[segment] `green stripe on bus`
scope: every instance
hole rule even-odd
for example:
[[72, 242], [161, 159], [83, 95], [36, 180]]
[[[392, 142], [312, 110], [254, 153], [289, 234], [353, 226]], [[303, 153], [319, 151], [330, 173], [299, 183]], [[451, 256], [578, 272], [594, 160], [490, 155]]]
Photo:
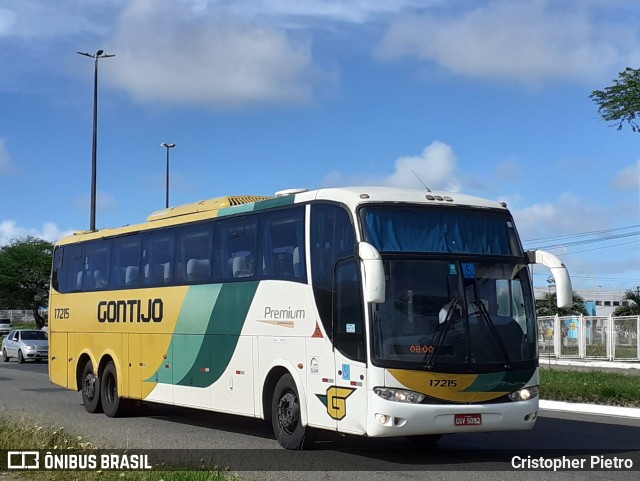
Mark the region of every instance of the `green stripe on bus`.
[[173, 379], [182, 379], [186, 377], [194, 366], [197, 356], [201, 349], [205, 337], [203, 333], [207, 331], [213, 308], [221, 292], [222, 284], [206, 285], [192, 286], [189, 290], [182, 307], [170, 349], [173, 356]]
[[512, 392], [521, 388], [529, 382], [535, 372], [535, 368], [521, 370], [495, 373], [479, 374], [476, 379], [469, 387], [464, 390], [466, 392]]
[[295, 200], [295, 195], [288, 195], [284, 196], [257, 202], [244, 204], [221, 209], [218, 213], [218, 217], [263, 210], [294, 204]]
[[[259, 282], [238, 282], [222, 284], [210, 314], [203, 341], [195, 356], [191, 353], [178, 350], [173, 351], [174, 359], [185, 358], [194, 358], [187, 370], [181, 370], [180, 374], [174, 371], [173, 384], [200, 387], [207, 387], [216, 382], [227, 368], [233, 355], [250, 307], [256, 292]], [[189, 343], [176, 343], [176, 347], [189, 349]]]

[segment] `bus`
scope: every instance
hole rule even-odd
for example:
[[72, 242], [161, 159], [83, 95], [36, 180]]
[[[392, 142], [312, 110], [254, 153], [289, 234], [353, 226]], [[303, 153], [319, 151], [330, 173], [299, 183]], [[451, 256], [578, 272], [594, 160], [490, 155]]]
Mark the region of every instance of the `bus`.
[[113, 417], [126, 415], [139, 400], [260, 418], [272, 423], [275, 438], [287, 450], [309, 447], [318, 429], [371, 437], [405, 436], [417, 443], [433, 443], [446, 433], [530, 430], [537, 419], [539, 379], [537, 333], [530, 265], [536, 263], [549, 267], [555, 279], [559, 306], [571, 305], [571, 283], [566, 267], [556, 256], [542, 251], [524, 252], [507, 205], [457, 193], [378, 187], [281, 190], [276, 196], [229, 196], [157, 211], [141, 224], [74, 234], [59, 241], [54, 250], [50, 302], [49, 378], [53, 383], [81, 393], [85, 410]]

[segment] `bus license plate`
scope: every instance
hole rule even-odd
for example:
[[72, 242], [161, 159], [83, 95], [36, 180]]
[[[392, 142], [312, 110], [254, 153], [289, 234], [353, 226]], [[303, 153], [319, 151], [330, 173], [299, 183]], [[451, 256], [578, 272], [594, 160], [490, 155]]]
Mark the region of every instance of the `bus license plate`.
[[478, 426], [482, 424], [482, 414], [456, 414], [454, 417], [454, 421], [456, 426], [468, 426], [473, 425]]

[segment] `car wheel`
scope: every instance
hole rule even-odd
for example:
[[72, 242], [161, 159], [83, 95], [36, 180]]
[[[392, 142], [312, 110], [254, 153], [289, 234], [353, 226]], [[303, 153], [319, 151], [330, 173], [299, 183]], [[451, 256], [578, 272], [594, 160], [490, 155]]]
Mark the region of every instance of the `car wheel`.
[[9, 360], [10, 358], [7, 353], [6, 348], [3, 348], [3, 358], [4, 362], [10, 361]]
[[19, 364], [23, 364], [25, 361], [21, 350], [18, 350], [18, 362]]
[[292, 450], [303, 449], [310, 446], [313, 442], [310, 429], [305, 428], [302, 424], [300, 412], [300, 402], [296, 386], [292, 377], [287, 374], [280, 378], [275, 388], [272, 403], [271, 417], [273, 430], [277, 440], [284, 448]]
[[92, 413], [102, 412], [102, 406], [100, 394], [100, 380], [94, 373], [92, 362], [90, 361], [85, 364], [81, 380], [81, 387], [83, 404], [87, 412]]
[[133, 405], [133, 401], [119, 396], [117, 385], [117, 374], [115, 366], [113, 362], [109, 362], [103, 370], [100, 382], [100, 393], [102, 405], [105, 414], [109, 417], [122, 417], [129, 414]]

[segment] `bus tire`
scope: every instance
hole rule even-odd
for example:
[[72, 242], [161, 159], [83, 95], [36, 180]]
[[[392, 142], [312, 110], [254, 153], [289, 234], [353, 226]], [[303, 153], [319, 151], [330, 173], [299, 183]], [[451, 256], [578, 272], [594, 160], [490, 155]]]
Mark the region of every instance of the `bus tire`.
[[442, 438], [443, 434], [424, 434], [426, 435], [421, 435], [407, 436], [406, 439], [410, 442], [416, 447], [421, 448], [428, 448], [433, 446]]
[[88, 361], [85, 365], [81, 380], [81, 388], [83, 405], [88, 413], [97, 413], [102, 412], [102, 408], [100, 386], [100, 379], [94, 373], [92, 362]]
[[131, 400], [120, 397], [118, 391], [117, 372], [114, 364], [111, 360], [103, 370], [100, 382], [100, 396], [104, 413], [109, 417], [123, 417], [130, 413], [132, 405]]
[[300, 401], [295, 383], [291, 375], [287, 374], [280, 378], [275, 387], [272, 400], [271, 415], [272, 427], [276, 438], [280, 445], [287, 449], [293, 450], [304, 449], [310, 446], [313, 442], [311, 434], [311, 430], [302, 425], [301, 414]]

